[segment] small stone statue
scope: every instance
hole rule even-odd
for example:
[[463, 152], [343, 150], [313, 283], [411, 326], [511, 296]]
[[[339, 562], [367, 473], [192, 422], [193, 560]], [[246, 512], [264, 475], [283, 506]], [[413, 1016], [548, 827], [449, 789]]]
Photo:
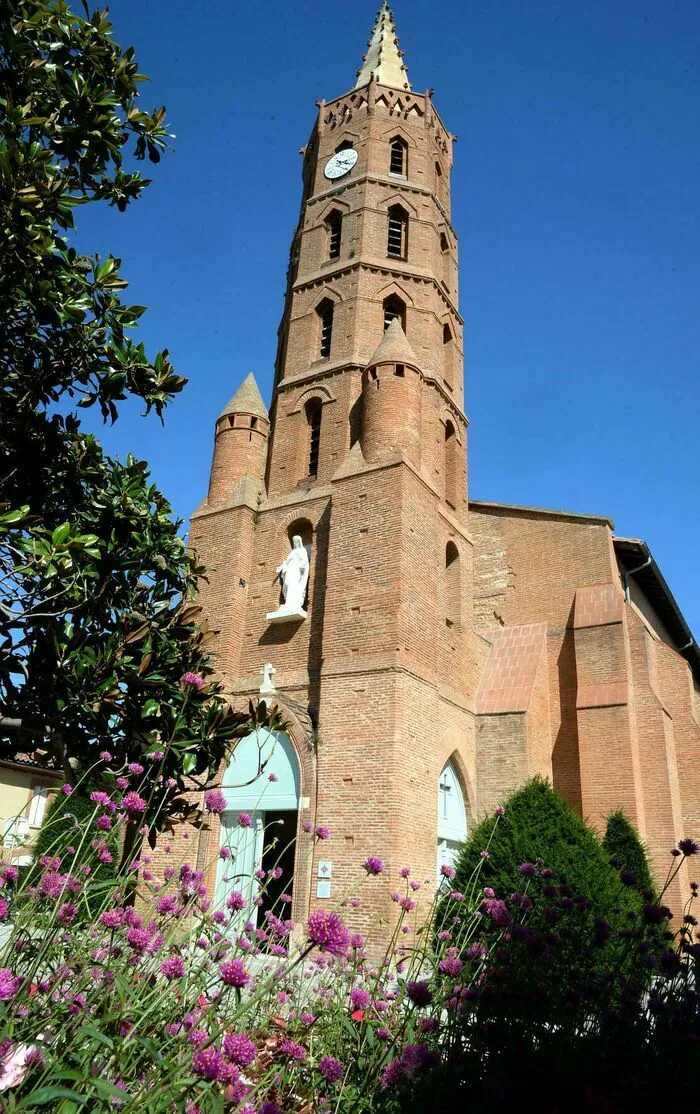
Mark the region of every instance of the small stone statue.
[[271, 663], [266, 663], [259, 672], [262, 674], [262, 682], [259, 691], [261, 695], [276, 694], [276, 690], [273, 678], [277, 671]]
[[283, 603], [276, 611], [267, 614], [268, 621], [277, 622], [293, 619], [306, 619], [304, 608], [309, 575], [309, 558], [300, 536], [295, 534], [292, 539], [292, 549], [276, 571], [282, 586]]

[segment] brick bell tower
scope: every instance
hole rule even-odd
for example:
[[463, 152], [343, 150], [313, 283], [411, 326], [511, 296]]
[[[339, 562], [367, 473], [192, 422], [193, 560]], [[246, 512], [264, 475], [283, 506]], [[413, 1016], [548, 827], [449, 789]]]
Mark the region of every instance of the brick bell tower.
[[[226, 685], [245, 703], [258, 693], [264, 663], [274, 664], [277, 693], [299, 768], [292, 916], [300, 920], [316, 905], [332, 906], [363, 875], [361, 864], [369, 853], [383, 858], [385, 871], [353, 917], [360, 931], [386, 906], [400, 867], [410, 864], [417, 879], [435, 879], [439, 781], [448, 761], [454, 787], [471, 808], [474, 776], [474, 700], [477, 666], [472, 650], [471, 541], [468, 535], [462, 325], [457, 305], [457, 243], [450, 216], [450, 178], [454, 138], [444, 126], [428, 92], [412, 91], [389, 6], [381, 6], [355, 87], [332, 101], [318, 101], [318, 116], [304, 153], [302, 207], [292, 246], [269, 418], [252, 375], [247, 378], [217, 421], [209, 496], [192, 518], [191, 541], [211, 573], [201, 597], [210, 625], [218, 632], [217, 663]], [[311, 557], [305, 618], [268, 622], [281, 602], [276, 572], [297, 534]], [[318, 860], [331, 860], [331, 898], [317, 893]], [[302, 823], [329, 825], [333, 841], [314, 846]]]

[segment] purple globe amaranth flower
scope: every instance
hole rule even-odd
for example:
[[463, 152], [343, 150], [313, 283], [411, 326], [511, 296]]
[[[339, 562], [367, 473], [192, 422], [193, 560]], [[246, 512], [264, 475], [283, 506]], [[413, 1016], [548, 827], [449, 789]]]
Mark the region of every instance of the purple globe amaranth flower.
[[331, 838], [331, 832], [330, 828], [326, 825], [318, 825], [315, 829], [315, 834], [318, 839], [323, 841], [327, 840]]
[[227, 1058], [241, 1068], [246, 1068], [251, 1064], [257, 1055], [258, 1049], [256, 1045], [246, 1033], [229, 1033], [223, 1037], [223, 1051]]
[[441, 876], [451, 880], [455, 877], [455, 869], [448, 864], [443, 864], [440, 869]]
[[225, 811], [227, 804], [226, 798], [223, 792], [219, 789], [214, 789], [205, 793], [204, 799], [205, 809], [209, 812], [215, 814], [219, 814]]
[[502, 806], [497, 806], [495, 810], [495, 815], [501, 817], [505, 815], [505, 808]]
[[499, 899], [494, 899], [486, 898], [483, 903], [484, 908], [491, 918], [494, 923], [502, 927], [510, 924], [511, 919], [504, 901]]
[[476, 942], [467, 947], [465, 954], [468, 959], [482, 959], [486, 957], [487, 953], [486, 949], [483, 944]]
[[4, 898], [0, 898], [0, 921], [6, 921], [9, 915], [10, 905], [8, 900]]
[[406, 987], [407, 995], [416, 1006], [427, 1006], [433, 1001], [433, 994], [427, 981], [409, 981]]
[[533, 864], [525, 862], [520, 864], [518, 869], [520, 874], [531, 877], [535, 877], [537, 874], [537, 868]]
[[438, 964], [439, 970], [444, 974], [452, 978], [457, 977], [460, 973], [463, 965], [461, 960], [457, 956], [448, 954]]
[[481, 858], [487, 860], [491, 858], [491, 856], [487, 849], [486, 851], [485, 849], [479, 852], [479, 854]]
[[289, 1039], [283, 1039], [280, 1045], [280, 1048], [283, 1054], [294, 1060], [302, 1061], [306, 1059], [306, 1050], [298, 1043]]
[[672, 914], [670, 908], [654, 903], [647, 903], [642, 908], [642, 914], [645, 921], [650, 924], [661, 924], [666, 920], [671, 918]]
[[247, 903], [246, 899], [240, 891], [234, 891], [226, 898], [226, 906], [230, 909], [236, 911], [242, 910], [246, 907]]
[[230, 848], [227, 846], [222, 846], [219, 852], [219, 857], [224, 860], [231, 858], [232, 853]]
[[65, 783], [61, 788], [61, 791], [64, 795], [69, 796], [73, 793], [73, 787], [69, 783]]
[[248, 828], [252, 827], [252, 818], [250, 814], [245, 812], [241, 812], [238, 817], [238, 823], [241, 827]]
[[204, 678], [198, 673], [188, 671], [183, 674], [181, 678], [181, 683], [184, 685], [188, 685], [197, 690], [200, 691], [204, 688], [205, 682]]
[[350, 1004], [353, 1010], [368, 1008], [371, 998], [370, 994], [366, 990], [359, 988], [352, 988], [350, 992]]
[[343, 956], [349, 946], [350, 933], [337, 913], [319, 909], [312, 913], [307, 920], [307, 934], [310, 941], [331, 954], [339, 956]]
[[333, 1057], [328, 1055], [321, 1058], [317, 1066], [318, 1070], [329, 1083], [337, 1083], [343, 1076], [345, 1071], [345, 1067], [340, 1061]]
[[240, 989], [246, 986], [250, 981], [250, 976], [246, 970], [244, 964], [241, 960], [234, 959], [230, 961], [222, 963], [219, 968], [220, 975], [224, 984], [230, 986]]
[[380, 1074], [379, 1080], [381, 1088], [385, 1090], [397, 1084], [404, 1076], [404, 1067], [400, 1059], [394, 1059], [384, 1066]]
[[211, 1044], [208, 1048], [197, 1050], [193, 1056], [192, 1065], [193, 1071], [204, 1079], [210, 1081], [220, 1081], [223, 1075], [227, 1074], [226, 1067], [220, 1051]]
[[407, 866], [404, 867], [399, 870], [399, 876], [405, 879], [409, 877], [411, 872], [411, 868]]
[[378, 856], [368, 856], [364, 861], [363, 866], [369, 876], [370, 875], [377, 876], [383, 872], [384, 868], [382, 861]]
[[141, 775], [144, 771], [144, 767], [140, 763], [136, 762], [130, 762], [127, 767], [127, 768], [132, 775], [137, 776]]
[[127, 929], [126, 936], [126, 940], [130, 948], [138, 954], [143, 954], [148, 948], [151, 941], [151, 935], [146, 929], [135, 927]]
[[129, 816], [134, 816], [141, 815], [147, 809], [147, 803], [139, 794], [134, 791], [129, 791], [122, 798], [121, 806]]
[[0, 968], [0, 1001], [9, 1001], [15, 996], [22, 983], [22, 978], [18, 976], [13, 976], [11, 970], [7, 968]]
[[361, 934], [355, 933], [350, 936], [350, 946], [356, 949], [362, 949], [365, 945], [365, 937]]
[[107, 763], [112, 761], [112, 754], [106, 750], [101, 751], [99, 756], [102, 761]]
[[162, 962], [160, 967], [161, 973], [169, 980], [180, 978], [185, 974], [185, 965], [181, 956], [177, 955], [173, 955]]
[[700, 850], [700, 846], [695, 840], [688, 838], [678, 841], [678, 848], [684, 856], [689, 857], [697, 854]]

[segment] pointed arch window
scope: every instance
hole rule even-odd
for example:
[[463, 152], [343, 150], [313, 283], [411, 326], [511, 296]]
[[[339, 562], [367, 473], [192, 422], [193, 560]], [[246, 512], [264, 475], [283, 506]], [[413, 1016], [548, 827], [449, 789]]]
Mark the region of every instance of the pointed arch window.
[[385, 331], [394, 319], [398, 319], [405, 334], [406, 329], [406, 305], [397, 295], [393, 294], [386, 298], [383, 303], [384, 327]]
[[334, 304], [330, 299], [326, 298], [319, 305], [316, 311], [319, 319], [320, 327], [319, 354], [321, 358], [327, 358], [331, 355], [334, 308]]
[[408, 146], [405, 140], [401, 136], [396, 136], [390, 140], [390, 163], [389, 168], [390, 174], [406, 177], [408, 169]]
[[444, 882], [441, 872], [442, 866], [454, 866], [461, 846], [468, 838], [468, 823], [466, 803], [453, 763], [449, 761], [441, 771], [438, 782], [437, 862], [437, 873], [438, 883]]
[[389, 208], [388, 215], [387, 256], [406, 260], [408, 247], [408, 214], [402, 206], [394, 205]]
[[443, 327], [443, 375], [446, 385], [452, 390], [454, 386], [454, 362], [455, 358], [454, 351], [454, 337], [449, 324], [445, 323]]
[[461, 593], [459, 552], [455, 544], [451, 541], [447, 543], [445, 554], [445, 611], [446, 623], [448, 627], [454, 627], [459, 625], [461, 618]]
[[449, 242], [444, 232], [440, 236], [441, 266], [441, 273], [443, 285], [449, 289], [450, 285], [450, 259]]
[[456, 508], [457, 502], [458, 456], [458, 446], [455, 428], [452, 422], [448, 420], [445, 424], [444, 455], [444, 473], [445, 499], [452, 508]]
[[326, 219], [327, 239], [327, 256], [329, 260], [339, 259], [340, 255], [342, 234], [342, 213], [338, 210], [332, 210]]
[[306, 417], [309, 431], [308, 438], [308, 466], [307, 473], [309, 477], [315, 477], [318, 473], [322, 417], [322, 405], [320, 399], [316, 398], [310, 400], [306, 406]]

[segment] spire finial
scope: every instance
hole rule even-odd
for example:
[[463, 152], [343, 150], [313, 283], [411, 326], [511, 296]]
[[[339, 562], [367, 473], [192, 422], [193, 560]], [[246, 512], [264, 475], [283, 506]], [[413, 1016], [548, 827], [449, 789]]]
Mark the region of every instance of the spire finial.
[[394, 18], [389, 5], [385, 0], [378, 12], [372, 33], [355, 88], [367, 85], [372, 75], [378, 83], [394, 88], [411, 90], [407, 69], [403, 61], [403, 53], [399, 49]]

